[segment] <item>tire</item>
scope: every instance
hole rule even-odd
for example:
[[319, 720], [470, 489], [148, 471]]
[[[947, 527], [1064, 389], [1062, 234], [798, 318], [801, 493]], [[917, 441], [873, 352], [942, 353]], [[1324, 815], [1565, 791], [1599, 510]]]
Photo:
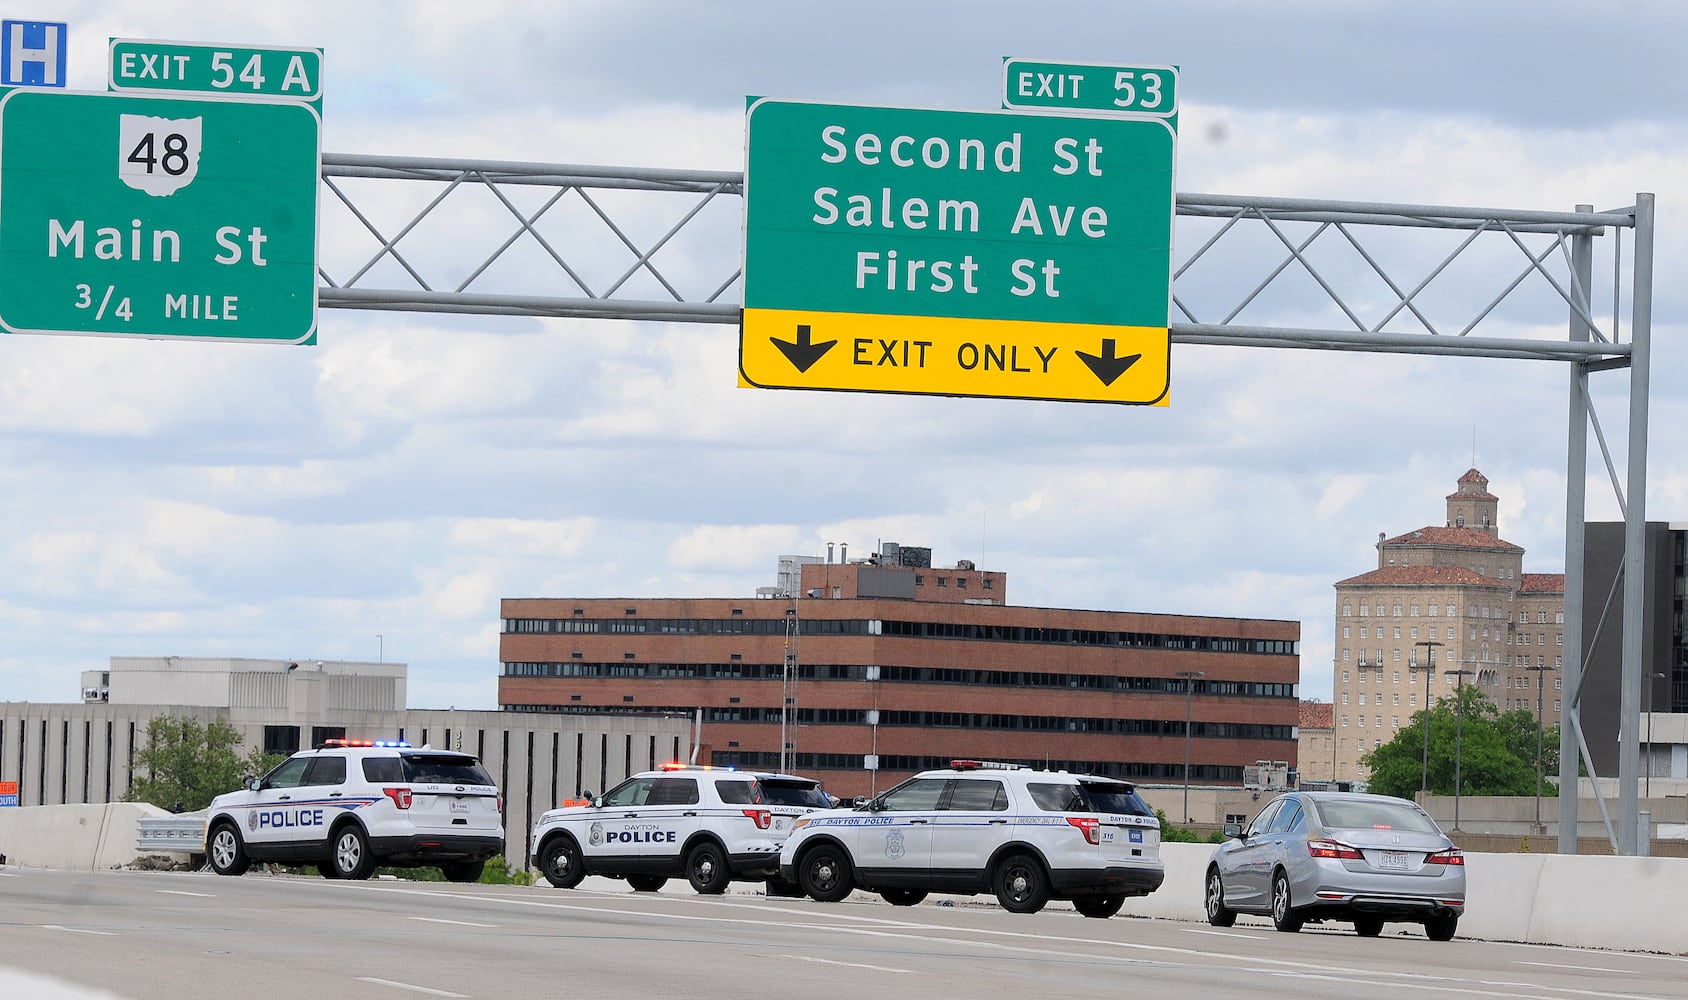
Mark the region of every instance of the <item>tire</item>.
[[465, 860], [441, 865], [440, 870], [448, 882], [457, 883], [475, 883], [480, 880], [484, 870], [485, 864], [484, 860], [470, 861]]
[[1205, 910], [1208, 923], [1212, 926], [1226, 928], [1234, 926], [1237, 916], [1236, 912], [1224, 905], [1224, 895], [1222, 878], [1216, 866], [1209, 870], [1206, 881], [1205, 898]]
[[645, 875], [629, 875], [626, 880], [631, 888], [637, 892], [657, 892], [667, 883], [668, 878], [663, 876]]
[[799, 886], [806, 895], [819, 902], [837, 902], [846, 898], [854, 888], [850, 863], [841, 848], [828, 844], [823, 844], [809, 849], [798, 860]]
[[1107, 919], [1118, 913], [1122, 907], [1125, 898], [1123, 894], [1110, 894], [1112, 895], [1076, 897], [1072, 900], [1074, 907], [1079, 913], [1088, 918]]
[[997, 868], [993, 875], [992, 883], [1000, 905], [1009, 912], [1028, 914], [1039, 912], [1049, 900], [1047, 881], [1040, 864], [1030, 856], [1019, 854], [1006, 858]]
[[338, 878], [352, 880], [367, 880], [372, 876], [376, 867], [376, 862], [366, 834], [354, 821], [343, 826], [334, 833], [330, 842], [330, 863]]
[[233, 824], [225, 821], [214, 827], [208, 840], [207, 859], [213, 871], [219, 875], [236, 876], [244, 874], [251, 865], [237, 828]]
[[903, 889], [890, 889], [881, 891], [880, 895], [887, 902], [895, 906], [913, 906], [923, 901], [928, 895], [927, 890]]
[[1271, 901], [1273, 925], [1278, 931], [1288, 933], [1298, 932], [1303, 924], [1303, 918], [1294, 912], [1289, 883], [1286, 874], [1281, 870], [1274, 874], [1272, 882]]
[[1356, 934], [1361, 937], [1380, 937], [1385, 921], [1380, 917], [1370, 916], [1358, 916], [1353, 921]]
[[568, 835], [559, 835], [546, 842], [541, 851], [539, 867], [544, 877], [553, 887], [567, 889], [576, 887], [585, 877], [583, 858], [578, 844]]
[[687, 855], [686, 866], [688, 880], [696, 892], [707, 895], [723, 894], [731, 881], [732, 875], [723, 851], [715, 842], [705, 841], [694, 847]]
[[1449, 915], [1445, 916], [1427, 918], [1425, 922], [1425, 930], [1428, 938], [1433, 941], [1450, 941], [1455, 935], [1458, 922], [1458, 915]]

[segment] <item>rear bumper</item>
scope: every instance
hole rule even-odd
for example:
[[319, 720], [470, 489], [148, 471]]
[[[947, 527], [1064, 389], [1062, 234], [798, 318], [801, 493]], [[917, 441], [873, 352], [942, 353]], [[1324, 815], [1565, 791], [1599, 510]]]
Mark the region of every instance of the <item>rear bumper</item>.
[[1150, 894], [1159, 888], [1164, 880], [1164, 867], [1157, 865], [1153, 867], [1143, 866], [1117, 866], [1100, 869], [1079, 869], [1051, 870], [1050, 875], [1051, 889], [1055, 895], [1065, 898], [1076, 896], [1107, 895], [1141, 896]]
[[465, 834], [443, 835], [416, 834], [404, 836], [370, 838], [371, 849], [382, 861], [400, 864], [484, 860], [503, 853], [504, 841], [503, 835], [485, 834]]
[[1362, 914], [1393, 919], [1420, 920], [1427, 917], [1462, 915], [1464, 911], [1464, 897], [1376, 893], [1348, 893], [1330, 889], [1320, 890], [1313, 902], [1296, 908], [1310, 917], [1337, 914]]

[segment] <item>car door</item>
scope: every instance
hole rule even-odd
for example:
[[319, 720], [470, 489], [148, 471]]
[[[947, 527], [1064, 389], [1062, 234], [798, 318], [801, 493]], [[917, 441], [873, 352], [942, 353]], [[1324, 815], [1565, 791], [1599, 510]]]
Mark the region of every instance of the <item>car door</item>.
[[1228, 904], [1235, 907], [1260, 909], [1266, 905], [1270, 867], [1270, 847], [1266, 839], [1267, 831], [1284, 803], [1284, 799], [1275, 799], [1260, 812], [1244, 831], [1240, 838], [1226, 845], [1227, 849], [1220, 854], [1219, 866]]
[[297, 828], [296, 821], [290, 826], [287, 819], [294, 811], [293, 802], [301, 796], [305, 773], [314, 757], [296, 756], [285, 761], [262, 778], [244, 810], [247, 815], [240, 817], [243, 827], [243, 836], [251, 856], [260, 860], [266, 859], [279, 849]]
[[696, 778], [675, 776], [644, 776], [631, 779], [604, 796], [590, 818], [583, 847], [592, 869], [609, 873], [650, 871], [678, 866], [679, 853], [688, 835], [698, 827]]
[[959, 777], [950, 779], [945, 796], [930, 825], [932, 871], [934, 880], [983, 884], [985, 866], [995, 848], [1003, 842], [1011, 824], [1008, 793], [1001, 779], [985, 777]]
[[853, 850], [853, 865], [874, 886], [925, 886], [930, 880], [933, 824], [949, 779], [944, 777], [917, 777], [903, 783], [875, 800], [870, 807], [871, 816], [864, 819]]

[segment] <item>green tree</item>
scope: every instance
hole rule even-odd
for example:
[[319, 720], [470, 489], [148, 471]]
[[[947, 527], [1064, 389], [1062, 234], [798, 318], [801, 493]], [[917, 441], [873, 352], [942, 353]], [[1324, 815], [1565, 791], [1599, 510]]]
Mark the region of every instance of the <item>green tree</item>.
[[148, 723], [145, 745], [136, 753], [135, 780], [124, 801], [148, 802], [166, 809], [193, 811], [206, 807], [214, 796], [238, 788], [244, 774], [262, 774], [282, 758], [265, 754], [256, 747], [243, 757], [237, 751], [244, 738], [229, 724], [216, 720], [207, 725], [191, 717], [157, 716]]
[[[1432, 794], [1454, 795], [1456, 757], [1462, 795], [1534, 795], [1536, 787], [1536, 731], [1534, 715], [1522, 710], [1501, 713], [1476, 685], [1463, 685], [1456, 697], [1444, 697], [1429, 711], [1428, 788]], [[1393, 739], [1362, 758], [1370, 770], [1370, 791], [1410, 798], [1419, 791], [1425, 767], [1425, 713], [1421, 710], [1399, 729]], [[1543, 736], [1543, 795], [1555, 795], [1558, 789], [1546, 776], [1557, 773], [1558, 727]]]

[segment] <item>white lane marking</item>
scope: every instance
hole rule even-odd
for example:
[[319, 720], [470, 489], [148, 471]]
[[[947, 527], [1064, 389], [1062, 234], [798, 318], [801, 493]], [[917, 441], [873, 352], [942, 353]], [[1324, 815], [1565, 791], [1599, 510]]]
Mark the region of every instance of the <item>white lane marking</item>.
[[829, 960], [810, 956], [794, 955], [782, 955], [783, 958], [811, 962], [813, 963], [906, 974], [913, 974], [913, 970], [903, 969], [867, 964]]
[[438, 918], [412, 916], [409, 918], [418, 921], [461, 926], [488, 928], [496, 928], [498, 925]]
[[215, 894], [202, 893], [179, 890], [164, 890], [155, 890], [163, 894], [171, 894], [183, 896], [206, 898], [215, 898]]
[[58, 925], [41, 925], [44, 929], [48, 929], [83, 934], [106, 936], [118, 936], [113, 932], [107, 932], [89, 929], [75, 928]]
[[467, 999], [467, 995], [371, 977], [358, 977], [358, 981], [366, 982], [435, 996]]
[[1181, 928], [1184, 932], [1220, 936], [1231, 939], [1256, 940], [1267, 940], [1262, 936], [1254, 935], [1229, 931], [1192, 928]]
[[22, 877], [15, 873], [0, 873], [0, 877], [9, 878]]
[[1600, 972], [1622, 974], [1639, 974], [1637, 970], [1632, 970], [1598, 967], [1591, 967], [1578, 965], [1514, 960], [1514, 964], [1593, 972]]

